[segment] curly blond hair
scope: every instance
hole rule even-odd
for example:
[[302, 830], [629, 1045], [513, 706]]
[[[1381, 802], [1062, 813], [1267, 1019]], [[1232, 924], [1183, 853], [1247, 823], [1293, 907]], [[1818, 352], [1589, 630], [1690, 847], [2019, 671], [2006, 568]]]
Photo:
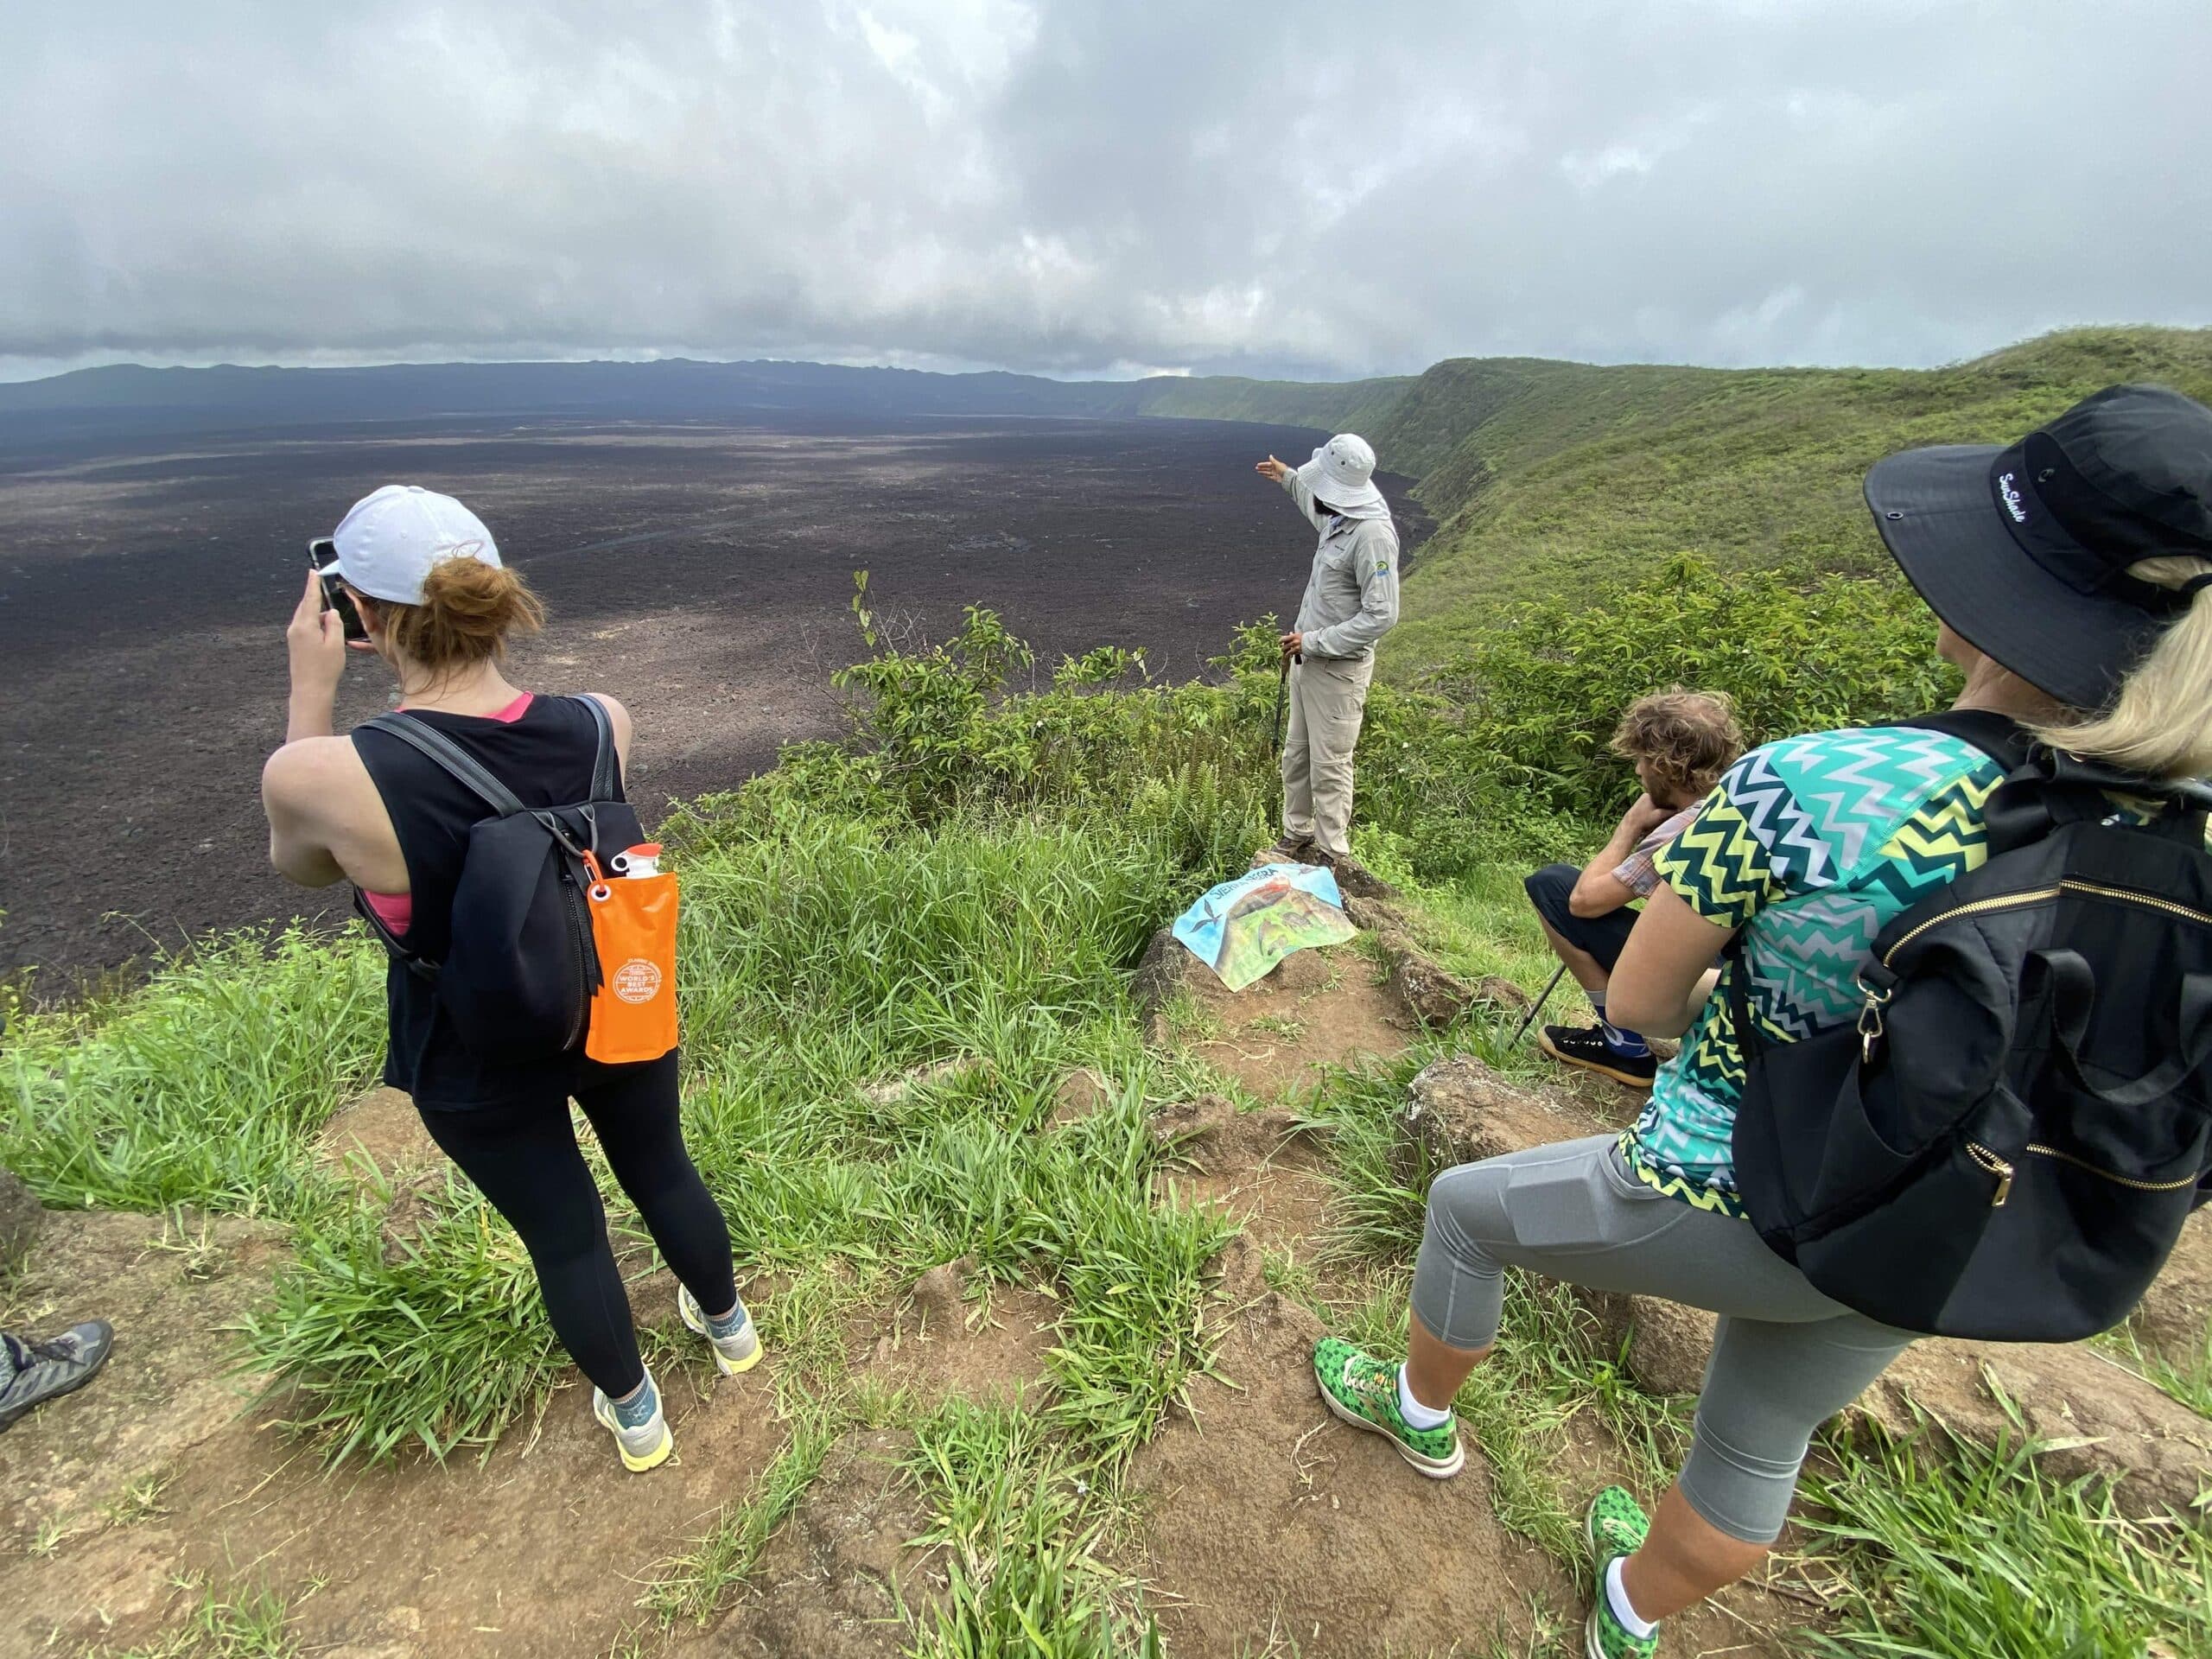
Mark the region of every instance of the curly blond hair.
[[1723, 693], [1694, 691], [1676, 686], [1639, 698], [1624, 715], [1610, 742], [1612, 752], [1631, 761], [1650, 761], [1666, 791], [1679, 801], [1694, 800], [1707, 792], [1744, 750], [1745, 741], [1732, 698]]

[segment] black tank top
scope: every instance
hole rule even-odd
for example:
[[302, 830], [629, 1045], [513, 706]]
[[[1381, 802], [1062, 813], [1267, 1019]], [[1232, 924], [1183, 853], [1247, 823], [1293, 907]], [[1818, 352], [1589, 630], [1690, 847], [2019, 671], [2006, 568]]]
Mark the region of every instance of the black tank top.
[[[391, 734], [364, 727], [352, 733], [353, 741], [386, 808], [409, 873], [412, 915], [404, 942], [410, 950], [434, 962], [444, 959], [450, 939], [451, 905], [472, 826], [488, 815], [484, 802], [428, 757]], [[573, 1093], [582, 1061], [574, 1052], [523, 1065], [482, 1062], [455, 1034], [429, 982], [395, 958], [388, 965], [389, 1044], [384, 1081], [429, 1109], [455, 1109]], [[595, 721], [580, 699], [538, 696], [512, 722], [439, 711], [405, 711], [457, 742], [529, 807], [564, 805], [589, 799], [597, 743]], [[618, 771], [615, 798], [624, 798]]]

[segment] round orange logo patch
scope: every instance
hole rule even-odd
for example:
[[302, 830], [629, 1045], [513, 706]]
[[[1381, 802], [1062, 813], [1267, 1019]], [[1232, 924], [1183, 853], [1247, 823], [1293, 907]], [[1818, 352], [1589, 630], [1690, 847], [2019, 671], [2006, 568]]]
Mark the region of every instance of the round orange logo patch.
[[630, 1004], [642, 1004], [651, 1001], [660, 990], [663, 980], [662, 971], [656, 963], [643, 958], [632, 958], [616, 969], [610, 981], [613, 994], [620, 1000]]

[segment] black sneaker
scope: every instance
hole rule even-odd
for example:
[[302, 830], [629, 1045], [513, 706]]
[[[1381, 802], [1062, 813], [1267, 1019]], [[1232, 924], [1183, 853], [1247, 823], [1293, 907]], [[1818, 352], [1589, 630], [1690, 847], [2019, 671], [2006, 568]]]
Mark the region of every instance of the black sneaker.
[[0, 1428], [5, 1428], [41, 1402], [72, 1391], [91, 1379], [106, 1361], [114, 1334], [106, 1321], [96, 1319], [75, 1325], [60, 1335], [42, 1341], [25, 1341], [10, 1335], [4, 1338], [6, 1353], [0, 1365], [11, 1365], [11, 1371], [0, 1374]]
[[1601, 1027], [1575, 1027], [1544, 1026], [1538, 1039], [1539, 1050], [1562, 1064], [1592, 1071], [1632, 1088], [1649, 1090], [1653, 1085], [1657, 1067], [1657, 1058], [1647, 1050], [1643, 1055], [1628, 1055], [1611, 1046]]
[[1287, 834], [1272, 845], [1263, 849], [1255, 856], [1251, 868], [1255, 869], [1274, 864], [1287, 863], [1310, 863], [1318, 861], [1316, 843], [1313, 836], [1297, 836]]

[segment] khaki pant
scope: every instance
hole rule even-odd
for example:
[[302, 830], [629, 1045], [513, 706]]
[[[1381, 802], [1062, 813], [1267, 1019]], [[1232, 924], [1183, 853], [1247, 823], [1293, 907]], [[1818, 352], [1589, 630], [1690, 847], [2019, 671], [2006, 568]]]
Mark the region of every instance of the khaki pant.
[[1310, 656], [1290, 670], [1288, 728], [1281, 759], [1285, 830], [1292, 838], [1312, 836], [1323, 852], [1339, 856], [1349, 855], [1349, 830], [1354, 795], [1353, 758], [1363, 721], [1364, 703], [1373, 670], [1372, 654], [1356, 658], [1324, 658]]

